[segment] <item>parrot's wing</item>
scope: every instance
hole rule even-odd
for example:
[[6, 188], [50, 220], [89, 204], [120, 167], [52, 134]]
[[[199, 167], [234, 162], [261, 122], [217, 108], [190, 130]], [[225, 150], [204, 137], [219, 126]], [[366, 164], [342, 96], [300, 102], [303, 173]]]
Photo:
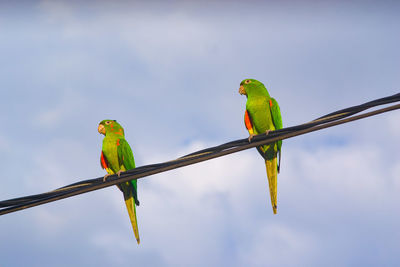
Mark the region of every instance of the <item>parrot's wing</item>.
[[[276, 131], [283, 128], [282, 119], [281, 115], [280, 108], [277, 101], [273, 98], [271, 98], [270, 101], [270, 108], [273, 121]], [[277, 143], [278, 152], [279, 154], [278, 171], [279, 173], [280, 167], [281, 152], [282, 140], [279, 140]]]
[[124, 167], [126, 170], [130, 170], [135, 168], [135, 164], [133, 154], [131, 149], [128, 143], [125, 139], [118, 139], [117, 144], [117, 148], [119, 165]]
[[[135, 168], [134, 156], [128, 142], [124, 139], [118, 139], [117, 142], [117, 148], [119, 165], [124, 167], [126, 170], [130, 170]], [[132, 192], [136, 205], [140, 206], [139, 205], [139, 203], [137, 195], [137, 180], [131, 180], [130, 182], [132, 186]]]
[[273, 98], [271, 98], [270, 101], [270, 108], [274, 125], [276, 130], [281, 129], [283, 128], [282, 119], [281, 115], [280, 108], [277, 101]]

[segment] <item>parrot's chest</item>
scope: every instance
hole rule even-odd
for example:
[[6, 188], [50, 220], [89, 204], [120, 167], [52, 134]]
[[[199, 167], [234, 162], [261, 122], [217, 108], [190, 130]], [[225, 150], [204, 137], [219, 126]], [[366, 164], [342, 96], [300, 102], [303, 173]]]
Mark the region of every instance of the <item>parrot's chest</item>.
[[119, 170], [118, 152], [117, 145], [117, 141], [111, 138], [105, 138], [104, 137], [102, 150], [108, 162], [110, 168]]
[[262, 100], [256, 99], [258, 100], [251, 100], [247, 102], [246, 107], [246, 108], [250, 115], [251, 121], [257, 133], [261, 133], [266, 131], [267, 130], [275, 130], [270, 110], [267, 99], [260, 99]]

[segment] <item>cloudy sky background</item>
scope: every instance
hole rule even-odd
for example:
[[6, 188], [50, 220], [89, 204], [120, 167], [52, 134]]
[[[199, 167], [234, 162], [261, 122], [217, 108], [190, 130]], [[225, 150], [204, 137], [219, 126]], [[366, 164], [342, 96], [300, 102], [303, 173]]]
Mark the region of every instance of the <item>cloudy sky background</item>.
[[[172, 1], [147, 3], [90, 1], [85, 4], [71, 1], [21, 1], [17, 4], [0, 1], [0, 120], [1, 200], [43, 192], [84, 179], [104, 176], [98, 162], [102, 138], [97, 132], [98, 122], [107, 118], [116, 119], [124, 126], [127, 138], [133, 149], [137, 166], [170, 160], [195, 150], [248, 136], [243, 124], [243, 115], [246, 98], [238, 94], [239, 82], [247, 77], [262, 80], [280, 104], [285, 127], [302, 123], [335, 110], [400, 92], [400, 5], [392, 1], [334, 1], [322, 3], [311, 1], [250, 2], [246, 3], [225, 1], [204, 3]], [[113, 187], [0, 217], [0, 266], [233, 266], [280, 266], [397, 265], [400, 261], [400, 155], [399, 151], [400, 111], [390, 113], [287, 140], [283, 145], [281, 173], [278, 178], [278, 215], [272, 215], [263, 161], [254, 149], [140, 180], [138, 218], [142, 244], [137, 247], [120, 191]]]

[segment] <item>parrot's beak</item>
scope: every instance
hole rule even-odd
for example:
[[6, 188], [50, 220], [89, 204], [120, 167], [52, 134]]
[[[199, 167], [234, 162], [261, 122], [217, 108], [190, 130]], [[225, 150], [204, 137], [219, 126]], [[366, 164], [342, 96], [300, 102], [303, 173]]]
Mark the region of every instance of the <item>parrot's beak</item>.
[[246, 93], [245, 89], [243, 85], [242, 84], [239, 88], [239, 93], [242, 95], [246, 95]]
[[106, 131], [104, 125], [100, 124], [99, 124], [98, 128], [98, 132], [101, 134], [105, 135]]

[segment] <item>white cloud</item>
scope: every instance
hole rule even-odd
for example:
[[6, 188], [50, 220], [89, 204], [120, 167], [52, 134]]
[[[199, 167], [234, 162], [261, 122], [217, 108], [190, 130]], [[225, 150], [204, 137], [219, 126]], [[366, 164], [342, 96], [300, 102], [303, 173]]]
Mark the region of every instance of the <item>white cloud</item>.
[[0, 135], [0, 151], [8, 150], [10, 146], [9, 140], [4, 136], [2, 135]]
[[388, 129], [393, 137], [400, 136], [400, 122], [399, 124], [400, 118], [400, 111], [398, 110], [393, 111], [393, 112], [385, 114], [387, 116], [388, 126], [389, 126]]
[[[32, 98], [22, 98], [28, 89], [6, 91], [20, 101], [20, 106], [1, 105], [10, 118], [0, 143], [0, 149], [18, 143], [2, 166], [4, 192], [42, 192], [82, 179], [104, 175], [97, 160], [101, 142], [96, 133], [97, 122], [107, 116], [120, 120], [128, 130], [128, 140], [133, 146], [138, 165], [169, 160], [201, 148], [244, 135], [243, 117], [244, 99], [237, 95], [237, 84], [244, 75], [257, 76], [268, 85], [281, 104], [285, 125], [302, 122], [327, 112], [386, 93], [370, 88], [391, 88], [398, 83], [398, 75], [386, 71], [398, 69], [396, 37], [387, 37], [386, 24], [370, 29], [362, 26], [372, 16], [354, 18], [352, 9], [345, 17], [334, 11], [326, 21], [325, 12], [289, 11], [281, 13], [261, 9], [248, 20], [243, 9], [221, 9], [209, 10], [163, 5], [155, 10], [150, 6], [144, 9], [86, 9], [77, 4], [46, 1], [41, 5], [39, 15], [9, 20], [9, 34], [1, 43], [6, 51], [10, 51], [11, 77], [26, 77], [17, 81], [29, 80], [29, 86], [1, 79], [1, 88], [30, 88]], [[15, 251], [28, 257], [19, 265], [43, 266], [52, 264], [55, 256], [63, 255], [66, 266], [96, 264], [100, 266], [131, 264], [159, 266], [172, 265], [238, 266], [263, 264], [320, 265], [328, 261], [345, 265], [370, 257], [376, 262], [395, 262], [399, 249], [396, 235], [398, 222], [399, 158], [396, 147], [399, 132], [397, 112], [286, 141], [283, 147], [282, 169], [278, 184], [278, 215], [272, 215], [264, 163], [254, 149], [207, 162], [160, 174], [140, 180], [138, 218], [142, 244], [136, 245], [121, 193], [114, 187], [1, 217], [1, 229], [0, 250], [5, 265], [18, 265]], [[375, 51], [388, 60], [372, 62], [366, 55]], [[23, 59], [26, 70], [13, 58], [17, 56]], [[43, 255], [40, 261], [31, 254]], [[389, 44], [383, 50], [380, 42]], [[23, 124], [25, 132], [18, 131]]]
[[[36, 127], [38, 126], [53, 127], [60, 124], [64, 120], [74, 115], [79, 114], [79, 112], [82, 108], [85, 102], [83, 95], [75, 91], [66, 90], [62, 93], [61, 98], [58, 103], [53, 102], [48, 104], [49, 108], [43, 105], [39, 106], [41, 111], [37, 112], [33, 119], [32, 124]], [[65, 126], [67, 130], [71, 131], [73, 129], [67, 129], [72, 126]]]
[[[278, 195], [280, 207], [276, 216], [272, 215], [267, 188], [267, 182], [263, 163], [256, 151], [244, 152], [182, 169], [160, 174], [139, 181], [139, 195], [142, 203], [138, 210], [139, 222], [142, 238], [142, 247], [156, 249], [169, 265], [183, 265], [188, 264], [203, 265], [210, 261], [215, 264], [221, 260], [219, 254], [223, 252], [223, 244], [226, 234], [231, 240], [228, 247], [237, 247], [230, 257], [241, 264], [262, 265], [267, 262], [273, 265], [291, 265], [296, 264], [303, 265], [316, 260], [316, 253], [326, 250], [325, 241], [318, 230], [313, 229], [312, 217], [318, 222], [324, 218], [331, 218], [333, 211], [344, 216], [357, 209], [364, 216], [356, 220], [369, 220], [369, 210], [379, 209], [382, 204], [381, 197], [392, 198], [393, 192], [387, 184], [392, 178], [380, 173], [384, 172], [379, 150], [370, 151], [361, 147], [334, 148], [315, 151], [299, 150], [287, 148], [283, 159], [284, 167], [280, 176]], [[193, 147], [203, 147], [202, 142], [196, 142], [182, 149], [185, 153]], [[299, 222], [310, 216], [310, 225]], [[129, 223], [126, 219], [126, 230], [131, 234]], [[291, 222], [293, 217], [298, 218], [298, 224]], [[389, 214], [394, 206], [387, 206]], [[134, 243], [131, 235], [127, 239]], [[336, 237], [330, 237], [333, 243]], [[176, 251], [180, 251], [179, 258]]]
[[57, 0], [55, 1], [41, 0], [38, 5], [43, 11], [47, 16], [46, 15], [46, 20], [50, 23], [58, 23], [67, 21], [71, 21], [76, 19], [75, 13], [71, 4], [65, 1], [61, 1]]
[[309, 257], [318, 251], [318, 246], [313, 239], [312, 234], [285, 226], [284, 224], [279, 224], [271, 222], [264, 225], [260, 225], [258, 229], [253, 229], [253, 231], [249, 231], [250, 240], [248, 247], [244, 248], [244, 252], [241, 256], [241, 261], [244, 265], [255, 266], [286, 266], [305, 265], [311, 257]]
[[[121, 193], [115, 187], [32, 209], [36, 234], [46, 236], [47, 240], [60, 239], [68, 229], [81, 229], [67, 234], [79, 240], [80, 231], [87, 231], [81, 238], [88, 238], [88, 242], [80, 243], [84, 247], [96, 248], [107, 263], [124, 264], [130, 260], [120, 255], [125, 253], [142, 257], [143, 263], [152, 261], [145, 255], [153, 255], [159, 265], [183, 266], [188, 264], [197, 265], [221, 265], [229, 257], [233, 266], [250, 265], [261, 266], [267, 262], [272, 265], [305, 265], [311, 262], [322, 262], [318, 255], [329, 249], [328, 243], [343, 242], [343, 235], [327, 236], [320, 224], [331, 227], [336, 223], [334, 217], [350, 216], [350, 228], [355, 227], [359, 221], [369, 221], [373, 215], [369, 210], [377, 210], [386, 205], [380, 216], [393, 216], [396, 204], [381, 199], [399, 200], [398, 193], [387, 183], [396, 182], [398, 164], [388, 168], [393, 172], [385, 170], [383, 147], [366, 148], [362, 146], [321, 148], [314, 151], [284, 146], [282, 172], [279, 176], [278, 197], [278, 215], [273, 215], [270, 207], [265, 168], [262, 160], [254, 149], [139, 180], [139, 197], [142, 204], [137, 209], [142, 244], [136, 245]], [[88, 157], [81, 145], [53, 142], [43, 151], [47, 158], [38, 157], [40, 174], [31, 174], [32, 182], [38, 183], [37, 177], [41, 177], [41, 188], [48, 188], [76, 174], [67, 167]], [[200, 140], [177, 149], [180, 155], [211, 145]], [[75, 169], [81, 169], [85, 166], [97, 166], [84, 159]], [[158, 153], [158, 157], [171, 159], [177, 156], [170, 153]], [[154, 159], [149, 151], [145, 159], [145, 163]], [[355, 212], [360, 215], [357, 219], [349, 215]], [[54, 159], [56, 151], [64, 157]], [[46, 179], [57, 176], [57, 182]], [[68, 159], [72, 152], [76, 156]]]
[[32, 216], [32, 223], [36, 226], [36, 230], [40, 231], [43, 234], [43, 238], [53, 238], [58, 235], [62, 234], [63, 228], [65, 228], [68, 223], [68, 217], [62, 212], [55, 212], [45, 208], [41, 207], [36, 208], [35, 212]]

